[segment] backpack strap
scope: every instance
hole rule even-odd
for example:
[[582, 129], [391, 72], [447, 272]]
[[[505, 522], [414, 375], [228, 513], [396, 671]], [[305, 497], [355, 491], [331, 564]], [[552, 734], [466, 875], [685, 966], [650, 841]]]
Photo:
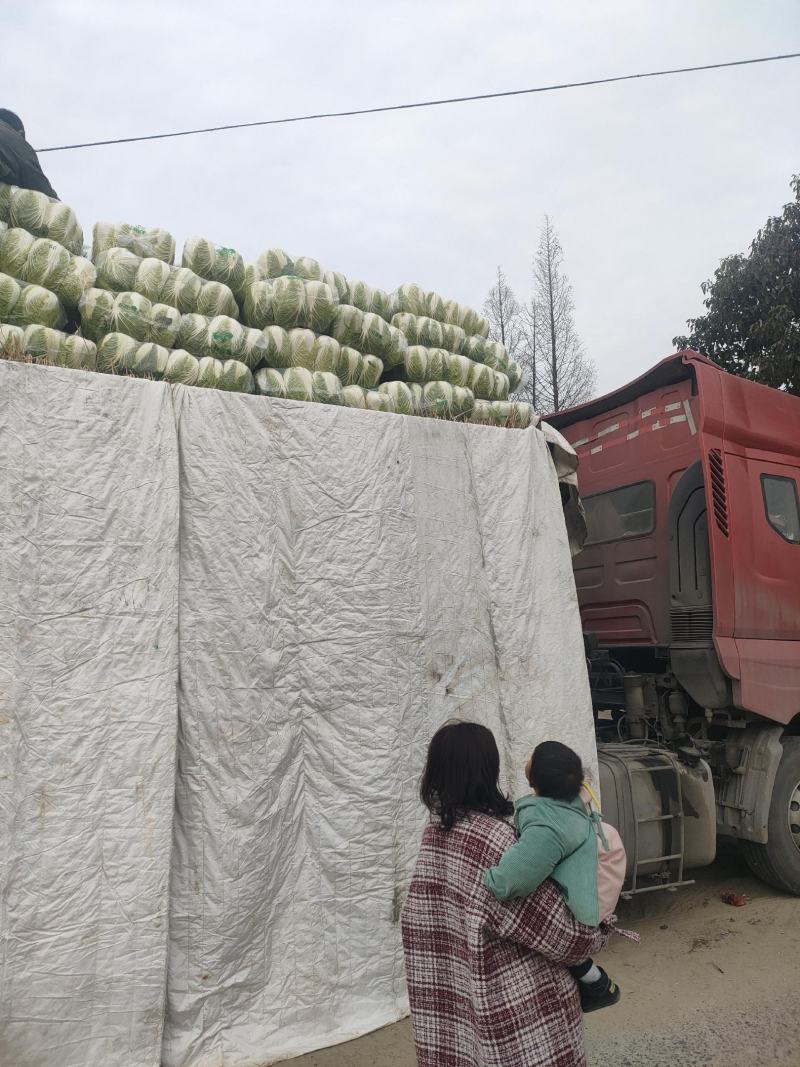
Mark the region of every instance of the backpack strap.
[[594, 825], [595, 830], [605, 850], [609, 851], [609, 845], [603, 829], [601, 812], [599, 810], [599, 804], [596, 796], [588, 783], [585, 780], [582, 787], [590, 797], [590, 801], [586, 805], [588, 809], [588, 815]]

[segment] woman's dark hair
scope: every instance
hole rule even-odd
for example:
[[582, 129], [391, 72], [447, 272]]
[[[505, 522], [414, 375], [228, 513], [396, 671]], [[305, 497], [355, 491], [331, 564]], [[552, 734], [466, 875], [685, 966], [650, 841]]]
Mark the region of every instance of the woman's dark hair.
[[529, 778], [530, 785], [535, 789], [538, 795], [560, 800], [573, 800], [579, 795], [584, 778], [583, 766], [579, 755], [563, 743], [555, 741], [547, 741], [538, 745], [532, 755]]
[[499, 755], [494, 737], [490, 730], [480, 724], [469, 722], [453, 722], [442, 726], [433, 737], [429, 745], [426, 763], [420, 785], [420, 798], [431, 813], [438, 816], [441, 828], [446, 831], [472, 810], [504, 818], [513, 813], [513, 805], [498, 789]]

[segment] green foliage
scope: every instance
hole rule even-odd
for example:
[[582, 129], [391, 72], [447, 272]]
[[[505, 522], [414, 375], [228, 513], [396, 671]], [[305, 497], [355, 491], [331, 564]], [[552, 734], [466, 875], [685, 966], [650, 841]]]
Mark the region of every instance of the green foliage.
[[677, 348], [692, 348], [706, 355], [728, 371], [754, 381], [800, 395], [800, 175], [795, 175], [790, 182], [796, 199], [785, 206], [781, 215], [770, 218], [751, 244], [749, 254], [732, 255], [723, 259], [712, 280], [703, 283], [705, 314], [688, 322], [690, 333], [673, 339]]

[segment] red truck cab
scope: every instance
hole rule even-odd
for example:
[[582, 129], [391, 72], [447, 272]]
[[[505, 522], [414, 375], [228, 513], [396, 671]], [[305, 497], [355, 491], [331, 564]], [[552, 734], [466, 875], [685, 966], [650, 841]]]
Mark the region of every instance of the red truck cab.
[[632, 383], [608, 395], [547, 419], [573, 445], [579, 456], [579, 487], [586, 511], [588, 537], [573, 566], [588, 647], [594, 706], [615, 711], [622, 735], [674, 747], [693, 745], [714, 770], [718, 830], [747, 842], [745, 853], [760, 875], [788, 890], [800, 891], [800, 398], [730, 375], [696, 352], [684, 351], [667, 358]]

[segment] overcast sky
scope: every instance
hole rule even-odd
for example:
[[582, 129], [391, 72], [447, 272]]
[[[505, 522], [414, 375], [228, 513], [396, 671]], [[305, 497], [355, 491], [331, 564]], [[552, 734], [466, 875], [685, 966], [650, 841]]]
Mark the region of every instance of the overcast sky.
[[[61, 197], [75, 208], [87, 235], [98, 218], [161, 225], [182, 241], [195, 233], [238, 248], [250, 259], [275, 244], [387, 289], [409, 280], [480, 308], [499, 263], [522, 299], [526, 295], [541, 216], [550, 213], [561, 238], [574, 291], [578, 329], [598, 367], [601, 391], [623, 384], [671, 351], [671, 339], [701, 307], [700, 285], [725, 254], [745, 249], [759, 225], [789, 199], [788, 178], [800, 169], [800, 60], [439, 108], [42, 155], [42, 163]], [[35, 147], [296, 114], [493, 91], [800, 50], [799, 0], [561, 0], [390, 0], [318, 2], [119, 0], [2, 0], [3, 105], [21, 113]]]

